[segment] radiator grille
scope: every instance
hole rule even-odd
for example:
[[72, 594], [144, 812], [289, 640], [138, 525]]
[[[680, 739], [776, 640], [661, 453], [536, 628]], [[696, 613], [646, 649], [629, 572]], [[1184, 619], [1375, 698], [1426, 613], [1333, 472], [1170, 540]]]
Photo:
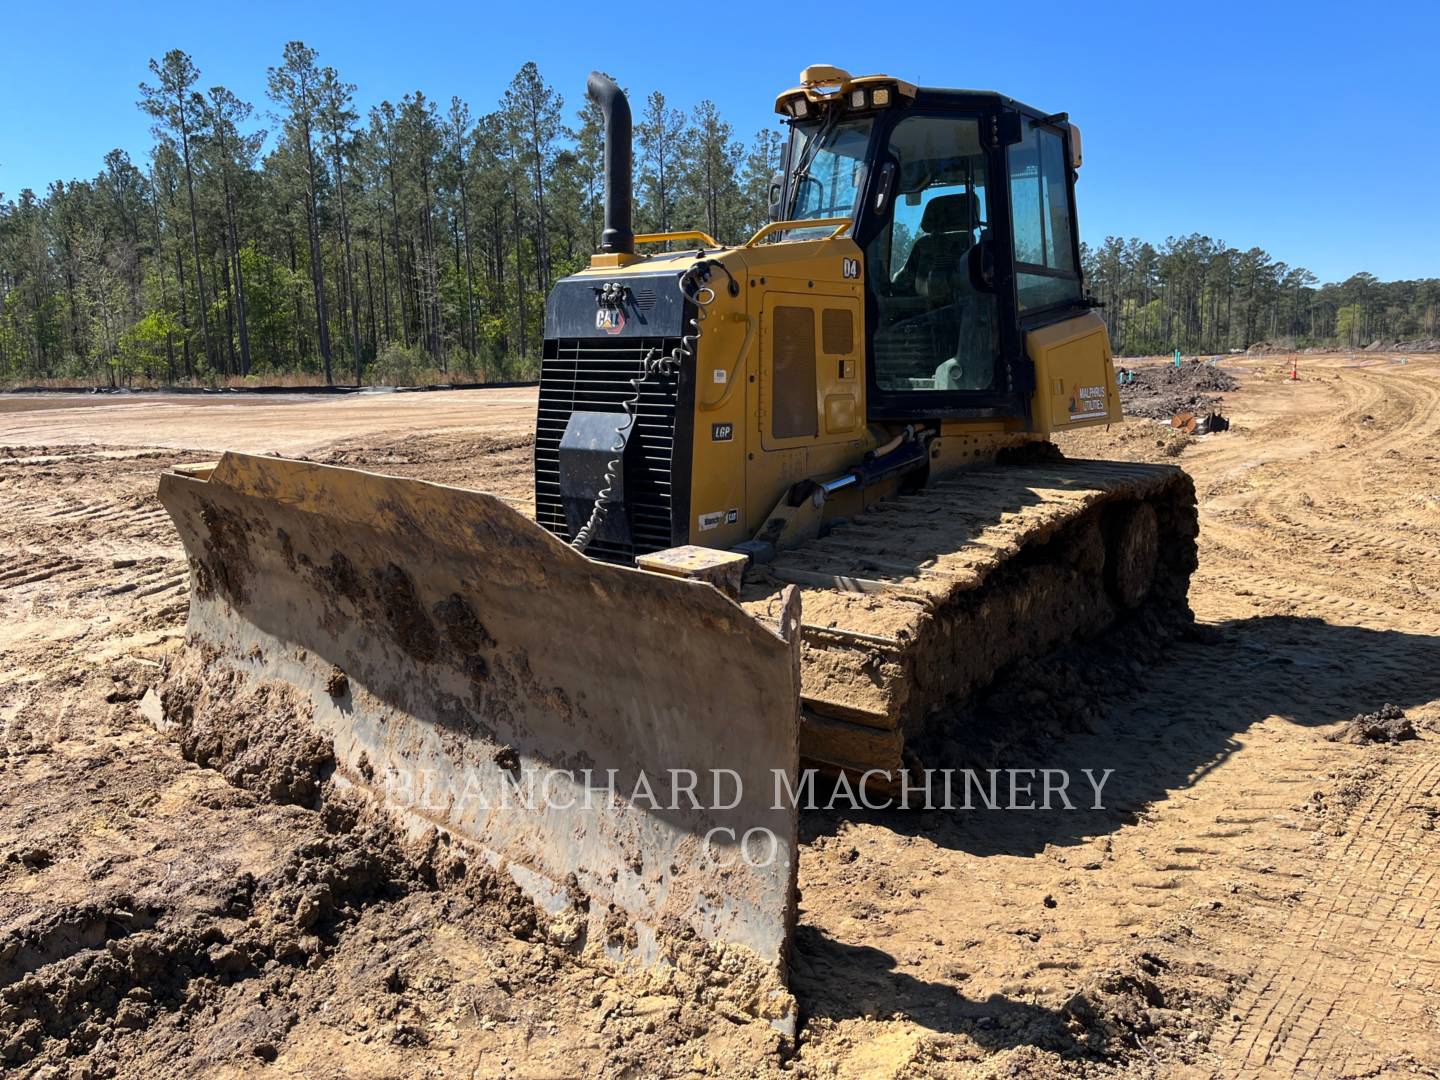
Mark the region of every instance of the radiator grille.
[[[562, 502], [559, 478], [559, 444], [572, 411], [615, 412], [618, 425], [624, 414], [623, 402], [634, 392], [629, 382], [643, 369], [643, 360], [653, 347], [670, 353], [679, 343], [671, 338], [546, 339], [543, 351], [535, 443], [536, 521], [561, 539], [571, 540]], [[585, 553], [595, 559], [630, 564], [635, 556], [672, 547], [672, 479], [675, 451], [678, 392], [678, 375], [653, 376], [642, 382], [634, 439], [639, 440], [625, 474], [625, 493], [634, 544], [626, 545], [595, 539]]]

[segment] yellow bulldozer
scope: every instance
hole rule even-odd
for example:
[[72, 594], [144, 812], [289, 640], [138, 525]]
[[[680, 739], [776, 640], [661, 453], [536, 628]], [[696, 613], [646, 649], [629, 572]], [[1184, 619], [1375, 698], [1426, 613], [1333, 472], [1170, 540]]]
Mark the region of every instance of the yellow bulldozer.
[[[236, 454], [166, 473], [160, 490], [190, 557], [192, 589], [186, 645], [164, 694], [167, 717], [182, 726], [222, 715], [248, 753], [284, 751], [275, 717], [333, 748], [333, 780], [369, 792], [417, 828], [435, 828], [502, 867], [552, 912], [585, 910], [587, 942], [621, 957], [664, 958], [673, 930], [749, 951], [782, 972], [795, 901], [796, 776], [802, 765], [881, 787], [918, 762], [914, 746], [1008, 669], [1151, 609], [1184, 616], [1197, 535], [1193, 485], [1177, 467], [1063, 458], [1049, 436], [1121, 418], [1106, 328], [1083, 288], [1074, 200], [1082, 146], [1075, 124], [995, 93], [917, 87], [899, 79], [813, 65], [775, 103], [791, 130], [782, 173], [771, 184], [771, 222], [734, 247], [698, 231], [633, 234], [630, 111], [623, 91], [596, 72], [587, 89], [605, 116], [605, 225], [590, 267], [557, 283], [546, 306], [534, 448], [534, 521], [489, 494], [304, 462]], [[656, 779], [677, 780], [685, 798], [653, 792]]]

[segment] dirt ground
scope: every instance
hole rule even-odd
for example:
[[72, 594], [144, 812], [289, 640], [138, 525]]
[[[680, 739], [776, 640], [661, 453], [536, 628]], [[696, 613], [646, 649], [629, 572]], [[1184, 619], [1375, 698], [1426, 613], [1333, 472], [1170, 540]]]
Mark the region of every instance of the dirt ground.
[[[1440, 1076], [1440, 358], [1303, 357], [1294, 382], [1285, 356], [1226, 361], [1240, 388], [1223, 397], [1230, 431], [1190, 440], [1143, 419], [1062, 440], [1073, 455], [1179, 461], [1197, 480], [1202, 532], [1192, 595], [1198, 630], [1161, 654], [1118, 641], [1105, 664], [1104, 705], [1085, 732], [1058, 735], [1012, 767], [1113, 769], [1102, 810], [804, 815], [800, 915], [791, 981], [803, 1021], [796, 1046], [727, 1006], [720, 976], [673, 972], [624, 979], [567, 949], [564, 935], [520, 895], [442, 844], [406, 843], [338, 797], [318, 809], [274, 801], [190, 760], [142, 716], [139, 700], [181, 638], [188, 584], [177, 540], [154, 496], [159, 471], [234, 446], [485, 488], [528, 508], [531, 392], [516, 390], [213, 402], [191, 398], [0, 397], [0, 948], [0, 1067], [24, 1076], [281, 1076], [1326, 1077]], [[1348, 720], [1399, 707], [1417, 737], [1369, 742]]]
[[1188, 411], [1197, 414], [1205, 414], [1215, 409], [1221, 395], [1236, 388], [1235, 378], [1224, 368], [1207, 363], [1193, 361], [1177, 367], [1169, 362], [1133, 364], [1125, 370], [1119, 388], [1125, 414], [1130, 417], [1142, 417], [1168, 422], [1179, 412]]

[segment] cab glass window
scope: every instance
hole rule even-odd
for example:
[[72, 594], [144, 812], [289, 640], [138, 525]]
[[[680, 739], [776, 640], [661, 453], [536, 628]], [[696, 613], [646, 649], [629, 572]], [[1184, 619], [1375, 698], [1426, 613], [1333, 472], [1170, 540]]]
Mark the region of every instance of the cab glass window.
[[791, 218], [795, 220], [826, 218], [847, 218], [852, 215], [861, 185], [873, 121], [870, 117], [841, 121], [834, 119], [810, 125], [795, 125], [792, 147], [791, 188]]
[[1026, 121], [1023, 140], [1008, 150], [1017, 298], [1022, 312], [1079, 298], [1080, 283], [1073, 240], [1073, 225], [1070, 216], [1065, 148], [1061, 134]]
[[895, 169], [884, 225], [866, 247], [866, 278], [879, 315], [872, 344], [876, 385], [884, 391], [925, 392], [992, 389], [997, 382], [998, 324], [991, 275], [987, 155], [981, 144], [978, 119], [950, 116], [910, 116], [894, 126], [885, 153]]

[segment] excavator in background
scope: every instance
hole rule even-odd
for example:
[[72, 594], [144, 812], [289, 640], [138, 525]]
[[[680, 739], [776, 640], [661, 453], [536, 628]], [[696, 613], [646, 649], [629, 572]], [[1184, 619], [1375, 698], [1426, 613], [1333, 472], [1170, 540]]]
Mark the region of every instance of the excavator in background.
[[[614, 81], [596, 72], [587, 89], [605, 116], [605, 227], [589, 267], [557, 283], [547, 302], [534, 445], [534, 521], [488, 494], [321, 465], [237, 454], [165, 474], [160, 491], [188, 552], [193, 577], [186, 649], [170, 674], [165, 713], [176, 724], [258, 725], [264, 709], [333, 746], [335, 777], [483, 852], [552, 911], [587, 910], [588, 940], [619, 955], [664, 956], [677, 925], [711, 942], [742, 946], [781, 972], [795, 912], [796, 809], [775, 796], [804, 763], [881, 786], [918, 761], [916, 742], [954, 719], [1003, 672], [1149, 611], [1185, 618], [1197, 527], [1193, 484], [1177, 467], [1063, 458], [1049, 436], [1121, 419], [1107, 330], [1083, 288], [1075, 200], [1082, 140], [1070, 120], [991, 92], [933, 89], [818, 65], [775, 102], [791, 131], [783, 171], [772, 183], [772, 222], [732, 247], [700, 231], [634, 235], [629, 103]], [[735, 799], [638, 800], [635, 782], [677, 772], [732, 780]], [[523, 773], [561, 775], [542, 806], [495, 809]], [[241, 739], [247, 747], [284, 747], [269, 728]], [[613, 912], [639, 931], [615, 935]]]

